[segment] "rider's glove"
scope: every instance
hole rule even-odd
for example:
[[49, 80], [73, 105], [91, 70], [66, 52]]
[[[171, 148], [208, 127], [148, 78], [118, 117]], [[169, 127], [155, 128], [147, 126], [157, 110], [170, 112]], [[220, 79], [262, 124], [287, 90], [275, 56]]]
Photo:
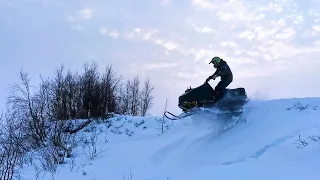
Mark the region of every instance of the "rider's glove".
[[217, 75], [213, 75], [212, 77], [211, 75], [211, 79], [215, 80], [218, 76]]

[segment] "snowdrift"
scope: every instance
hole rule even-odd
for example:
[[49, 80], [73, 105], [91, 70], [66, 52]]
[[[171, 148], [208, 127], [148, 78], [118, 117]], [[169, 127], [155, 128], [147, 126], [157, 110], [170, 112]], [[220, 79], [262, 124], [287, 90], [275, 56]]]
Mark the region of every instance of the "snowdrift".
[[[179, 121], [164, 120], [160, 117], [141, 117], [119, 116], [112, 119], [113, 125], [109, 128], [104, 124], [95, 124], [83, 131], [82, 136], [89, 138], [97, 138], [96, 149], [99, 153], [90, 158], [94, 148], [84, 147], [77, 150], [74, 160], [60, 166], [59, 172], [53, 175], [55, 180], [73, 179], [82, 180], [102, 180], [107, 179], [118, 180], [192, 180], [199, 179], [203, 180], [224, 179], [320, 179], [320, 156], [318, 155], [320, 150], [320, 98], [305, 98], [301, 99], [289, 99], [249, 102], [245, 108], [243, 116], [235, 120], [226, 121], [207, 114], [189, 117]], [[26, 168], [22, 175], [23, 179], [34, 179], [35, 172], [30, 168]], [[52, 179], [52, 175], [44, 174], [39, 179]], [[92, 132], [96, 132], [95, 137]]]

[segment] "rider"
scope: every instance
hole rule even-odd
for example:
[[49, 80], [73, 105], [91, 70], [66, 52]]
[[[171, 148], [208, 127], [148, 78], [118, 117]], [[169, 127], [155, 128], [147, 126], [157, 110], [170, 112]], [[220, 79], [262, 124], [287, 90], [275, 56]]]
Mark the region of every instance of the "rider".
[[210, 79], [216, 80], [215, 79], [220, 76], [221, 77], [221, 81], [219, 82], [215, 88], [215, 93], [217, 93], [218, 97], [220, 97], [225, 93], [226, 89], [226, 88], [233, 80], [233, 75], [230, 68], [226, 62], [227, 61], [225, 61], [219, 57], [215, 56], [216, 57], [213, 57], [209, 64], [211, 64], [212, 63], [217, 70], [216, 71], [213, 75], [209, 76], [206, 80], [206, 83], [208, 83]]

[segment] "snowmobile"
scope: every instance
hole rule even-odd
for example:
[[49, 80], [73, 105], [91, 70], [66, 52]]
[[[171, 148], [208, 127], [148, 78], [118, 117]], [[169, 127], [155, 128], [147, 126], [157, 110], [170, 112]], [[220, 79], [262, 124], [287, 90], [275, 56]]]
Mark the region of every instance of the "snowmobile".
[[194, 114], [201, 111], [208, 111], [213, 112], [217, 114], [225, 114], [238, 115], [242, 113], [243, 107], [247, 102], [248, 100], [245, 88], [241, 87], [233, 89], [229, 89], [227, 88], [223, 95], [219, 95], [211, 86], [207, 81], [205, 83], [195, 88], [190, 87], [186, 89], [184, 93], [179, 97], [178, 102], [178, 106], [183, 112], [179, 115], [175, 115], [167, 111], [164, 112], [164, 116], [172, 120], [176, 120], [181, 119]]

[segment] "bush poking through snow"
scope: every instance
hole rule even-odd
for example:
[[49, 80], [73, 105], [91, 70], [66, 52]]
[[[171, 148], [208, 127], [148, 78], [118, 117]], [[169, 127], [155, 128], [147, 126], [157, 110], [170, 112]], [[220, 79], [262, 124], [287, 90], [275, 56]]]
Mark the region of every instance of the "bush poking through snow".
[[[170, 127], [170, 124], [169, 126], [167, 119], [166, 121], [164, 114], [162, 118], [155, 118], [155, 119], [158, 123], [158, 127], [156, 128], [159, 132], [160, 130], [160, 134], [164, 134]], [[166, 99], [164, 111], [166, 111], [168, 106], [168, 99]]]
[[135, 127], [139, 127], [144, 124], [145, 124], [145, 120], [141, 120], [140, 122], [134, 122]]
[[121, 130], [122, 127], [124, 127], [125, 122], [122, 122], [122, 124], [118, 126], [113, 125], [111, 129], [110, 130], [112, 133], [117, 134], [122, 134], [123, 132]]
[[297, 142], [293, 144], [296, 144], [297, 146], [297, 148], [302, 148], [308, 146], [309, 143], [308, 143], [306, 139], [307, 139], [311, 140], [308, 142], [312, 141], [315, 142], [319, 142], [320, 140], [320, 135], [318, 135], [308, 136], [307, 138], [303, 139], [302, 140], [301, 135], [299, 135], [299, 139], [295, 141]]
[[131, 170], [131, 168], [129, 172], [130, 173], [124, 173], [122, 174], [123, 180], [132, 180], [133, 178], [133, 174]]
[[155, 118], [155, 119], [158, 123], [158, 127], [156, 128], [159, 132], [160, 130], [160, 134], [163, 134], [169, 130], [170, 126], [168, 122], [170, 122], [165, 119], [166, 118]]
[[73, 171], [76, 165], [75, 160], [75, 156], [73, 156], [70, 158], [69, 165], [70, 171]]
[[308, 108], [309, 104], [305, 105], [303, 105], [298, 101], [292, 105], [294, 106], [292, 107], [287, 108], [287, 110], [289, 110], [296, 109], [300, 111], [304, 110]]
[[299, 149], [300, 148], [307, 146], [309, 144], [305, 141], [307, 140], [301, 139], [301, 135], [299, 135], [299, 139], [295, 141], [297, 142], [295, 143]]
[[[36, 180], [39, 180], [44, 177], [45, 174], [44, 174], [43, 170], [36, 165], [35, 164], [33, 165], [35, 172], [34, 176]], [[43, 173], [42, 177], [40, 177], [41, 173]]]
[[313, 141], [317, 142], [320, 141], [320, 135], [312, 135], [314, 136], [309, 136], [308, 138]]
[[[98, 136], [96, 128], [94, 131], [90, 133], [90, 138], [85, 140], [83, 143], [83, 149], [84, 153], [87, 157], [88, 159], [92, 160], [99, 156], [100, 155], [104, 152], [108, 150], [103, 148], [105, 147], [104, 146], [107, 141], [99, 143], [98, 140]], [[101, 147], [98, 147], [99, 146]]]
[[28, 147], [26, 141], [27, 137], [25, 135], [23, 127], [14, 118], [10, 117], [5, 117], [0, 120], [1, 123], [4, 123], [3, 126], [0, 126], [0, 180], [12, 180], [17, 172], [17, 166], [22, 165], [26, 162], [27, 154]]
[[134, 135], [134, 131], [130, 131], [127, 127], [125, 130], [125, 134], [130, 137]]

